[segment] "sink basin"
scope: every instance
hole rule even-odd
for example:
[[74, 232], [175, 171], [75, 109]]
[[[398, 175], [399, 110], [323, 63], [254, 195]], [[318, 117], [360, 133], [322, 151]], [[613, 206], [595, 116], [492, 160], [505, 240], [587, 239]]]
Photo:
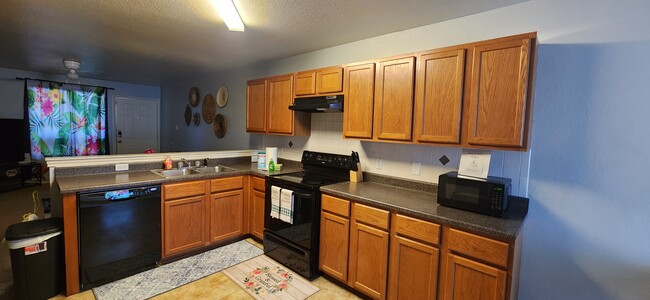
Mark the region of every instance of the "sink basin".
[[213, 167], [204, 167], [196, 168], [195, 170], [200, 173], [207, 174], [212, 173], [231, 172], [237, 171], [236, 170], [236, 169], [228, 167], [222, 166], [215, 166]]
[[236, 169], [223, 166], [214, 166], [212, 167], [186, 168], [181, 169], [161, 170], [152, 170], [152, 172], [156, 174], [166, 178], [173, 177], [184, 176], [196, 174], [210, 174], [226, 172], [232, 172], [236, 171]]
[[187, 168], [183, 168], [184, 169], [159, 170], [152, 170], [152, 172], [161, 176], [165, 177], [186, 176], [184, 175], [198, 174], [199, 172], [195, 171], [197, 170]]

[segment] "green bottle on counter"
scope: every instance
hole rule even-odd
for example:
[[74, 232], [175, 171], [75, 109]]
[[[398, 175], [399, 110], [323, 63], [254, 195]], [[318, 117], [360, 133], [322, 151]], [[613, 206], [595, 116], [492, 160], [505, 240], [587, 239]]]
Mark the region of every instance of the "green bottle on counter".
[[275, 164], [272, 159], [270, 159], [268, 169], [270, 171], [274, 171], [275, 169]]

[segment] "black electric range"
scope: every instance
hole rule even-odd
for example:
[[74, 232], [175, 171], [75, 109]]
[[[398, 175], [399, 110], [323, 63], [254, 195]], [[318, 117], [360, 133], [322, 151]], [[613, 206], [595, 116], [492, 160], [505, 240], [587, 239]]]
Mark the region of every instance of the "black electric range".
[[[320, 186], [349, 181], [349, 171], [355, 167], [356, 163], [351, 156], [308, 151], [304, 151], [301, 160], [303, 167], [302, 171], [266, 177], [264, 251], [266, 255], [281, 263], [306, 278], [312, 280], [319, 276], [318, 268], [321, 200]], [[287, 208], [278, 207], [278, 201], [272, 201], [273, 195], [281, 195], [283, 190], [287, 198], [291, 198], [291, 206]], [[279, 215], [278, 211], [284, 213]], [[275, 215], [273, 212], [275, 206]]]

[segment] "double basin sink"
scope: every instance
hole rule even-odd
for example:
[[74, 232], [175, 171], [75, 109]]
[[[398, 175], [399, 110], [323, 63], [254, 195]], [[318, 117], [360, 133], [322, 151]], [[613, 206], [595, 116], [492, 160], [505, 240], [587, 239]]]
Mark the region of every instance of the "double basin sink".
[[238, 170], [229, 167], [221, 166], [205, 167], [192, 168], [188, 168], [165, 170], [152, 170], [152, 172], [156, 174], [166, 178], [184, 176], [192, 175], [197, 174], [213, 174], [229, 172], [234, 172]]

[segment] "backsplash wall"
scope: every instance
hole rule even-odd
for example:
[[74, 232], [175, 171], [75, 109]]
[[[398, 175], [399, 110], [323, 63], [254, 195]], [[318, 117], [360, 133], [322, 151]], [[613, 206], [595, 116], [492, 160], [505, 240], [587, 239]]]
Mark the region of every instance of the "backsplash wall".
[[[262, 147], [278, 147], [278, 157], [300, 161], [303, 150], [325, 152], [348, 155], [353, 151], [357, 151], [360, 155], [363, 171], [427, 182], [438, 183], [438, 175], [451, 171], [458, 170], [461, 148], [423, 145], [407, 145], [387, 143], [382, 143], [345, 139], [342, 134], [343, 120], [343, 113], [312, 113], [311, 135], [307, 137], [291, 137], [268, 135], [260, 135]], [[504, 151], [492, 151], [492, 155], [489, 172], [490, 176], [508, 177], [512, 179], [512, 195], [527, 197], [528, 171], [530, 152]], [[444, 166], [438, 159], [444, 155], [450, 160]], [[419, 175], [413, 167], [413, 163], [421, 163]]]

